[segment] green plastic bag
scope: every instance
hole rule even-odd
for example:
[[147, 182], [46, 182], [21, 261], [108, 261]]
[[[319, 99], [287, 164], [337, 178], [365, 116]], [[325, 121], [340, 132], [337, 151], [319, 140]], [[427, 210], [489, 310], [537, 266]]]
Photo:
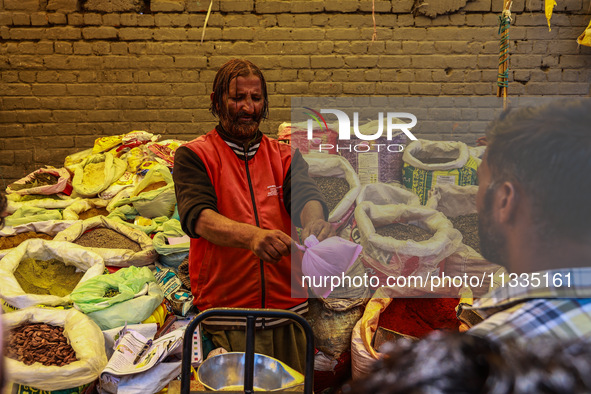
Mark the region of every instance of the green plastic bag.
[[31, 206], [24, 205], [19, 208], [11, 215], [5, 218], [5, 222], [6, 226], [16, 226], [33, 222], [45, 221], [50, 220], [61, 220], [63, 215], [57, 210], [50, 210], [42, 208]]
[[162, 224], [169, 220], [167, 216], [162, 216], [156, 217], [151, 219], [151, 223], [148, 225], [144, 225], [129, 223], [128, 220], [132, 220], [136, 218], [139, 214], [136, 209], [129, 205], [124, 205], [118, 207], [109, 214], [107, 218], [112, 220], [126, 225], [130, 227], [141, 231], [149, 235], [150, 234], [162, 229]]
[[[155, 282], [155, 278], [150, 269], [146, 267], [139, 267], [131, 266], [119, 270], [113, 274], [97, 276], [88, 280], [79, 286], [71, 293], [70, 297], [76, 308], [85, 313], [89, 313], [105, 309], [115, 304], [131, 299], [145, 287], [148, 282]], [[118, 291], [120, 293], [110, 297], [104, 296], [110, 290]]]

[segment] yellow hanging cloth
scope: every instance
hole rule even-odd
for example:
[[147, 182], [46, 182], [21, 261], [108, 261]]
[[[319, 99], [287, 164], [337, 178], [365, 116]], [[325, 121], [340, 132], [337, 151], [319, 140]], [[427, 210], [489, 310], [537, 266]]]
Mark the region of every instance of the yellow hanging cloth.
[[552, 18], [553, 9], [557, 4], [555, 0], [545, 0], [545, 15], [548, 23], [549, 31], [551, 31], [550, 24], [551, 16]]
[[581, 45], [590, 46], [591, 48], [591, 20], [589, 24], [583, 33], [577, 38], [577, 43]]

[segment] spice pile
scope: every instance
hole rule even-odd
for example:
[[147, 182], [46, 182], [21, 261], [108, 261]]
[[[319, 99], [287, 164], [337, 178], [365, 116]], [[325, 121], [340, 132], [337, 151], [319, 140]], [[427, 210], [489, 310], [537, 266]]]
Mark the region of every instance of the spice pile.
[[57, 183], [59, 179], [59, 176], [54, 175], [50, 173], [44, 172], [34, 173], [31, 179], [27, 180], [26, 182], [22, 184], [14, 183], [10, 185], [10, 188], [15, 191], [33, 188], [43, 186], [53, 185]]
[[63, 328], [43, 323], [32, 323], [17, 327], [9, 331], [8, 338], [8, 346], [5, 347], [4, 356], [22, 362], [28, 366], [37, 362], [47, 366], [63, 366], [68, 364], [77, 360], [75, 352], [64, 335]]
[[461, 215], [450, 219], [454, 227], [462, 234], [463, 238], [463, 243], [473, 248], [476, 252], [480, 253], [480, 241], [478, 231], [478, 213], [473, 213], [475, 214]]
[[5, 249], [9, 249], [15, 247], [19, 245], [23, 242], [28, 239], [37, 238], [48, 240], [52, 240], [53, 236], [48, 235], [44, 233], [39, 233], [30, 231], [28, 232], [22, 233], [10, 236], [4, 237], [0, 237], [0, 250]]
[[167, 186], [167, 183], [164, 181], [160, 181], [151, 184], [147, 186], [138, 193], [138, 195], [142, 193], [149, 192]]
[[350, 187], [348, 183], [345, 178], [331, 177], [321, 177], [313, 177], [314, 181], [317, 183], [319, 190], [323, 196], [327, 205], [329, 213], [334, 209], [347, 193], [349, 191]]
[[432, 233], [418, 226], [410, 224], [400, 223], [393, 223], [388, 225], [376, 228], [376, 233], [382, 236], [391, 237], [397, 240], [403, 241], [408, 240], [413, 240], [417, 242], [424, 241], [430, 239], [433, 235]]
[[84, 220], [93, 217], [101, 215], [102, 216], [106, 216], [110, 215], [106, 208], [92, 208], [88, 210], [83, 212], [82, 212], [78, 215], [80, 220]]
[[101, 227], [87, 232], [74, 241], [75, 244], [86, 247], [101, 248], [124, 249], [130, 249], [135, 252], [139, 252], [141, 248], [137, 242], [133, 241], [124, 235], [116, 231], [109, 228]]
[[394, 298], [385, 310], [380, 314], [378, 326], [403, 334], [420, 338], [435, 330], [449, 330], [458, 331], [460, 322], [457, 318], [455, 309], [458, 304], [458, 299], [454, 298]]
[[53, 295], [63, 297], [71, 293], [83, 276], [85, 272], [76, 272], [76, 267], [67, 265], [63, 262], [56, 259], [44, 260], [35, 260], [31, 258], [26, 258], [21, 261], [14, 272], [15, 278], [25, 293], [43, 295]]

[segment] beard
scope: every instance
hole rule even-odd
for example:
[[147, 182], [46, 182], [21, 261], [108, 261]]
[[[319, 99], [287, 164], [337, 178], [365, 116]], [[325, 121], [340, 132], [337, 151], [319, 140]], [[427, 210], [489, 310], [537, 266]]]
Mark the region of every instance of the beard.
[[[232, 136], [238, 139], [245, 140], [254, 137], [258, 129], [261, 119], [261, 115], [256, 113], [250, 115], [241, 111], [232, 116], [226, 109], [226, 113], [220, 116], [220, 122], [223, 128]], [[249, 117], [249, 120], [244, 120], [243, 117]]]
[[508, 269], [507, 248], [507, 240], [498, 223], [494, 221], [492, 211], [494, 189], [488, 188], [485, 193], [483, 210], [478, 214], [478, 232], [480, 240], [480, 247], [482, 256], [488, 261], [502, 266]]

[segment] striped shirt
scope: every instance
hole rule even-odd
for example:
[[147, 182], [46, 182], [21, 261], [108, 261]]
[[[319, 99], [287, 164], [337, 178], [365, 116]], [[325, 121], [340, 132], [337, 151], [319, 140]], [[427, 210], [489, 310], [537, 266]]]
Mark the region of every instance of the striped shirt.
[[[462, 308], [474, 312], [483, 317], [483, 321], [468, 330], [471, 334], [496, 340], [508, 340], [546, 336], [567, 340], [591, 335], [591, 268], [565, 268], [524, 275], [529, 281], [529, 285], [517, 285], [507, 277], [504, 285], [492, 291], [479, 300], [471, 307]], [[535, 277], [540, 278], [540, 285], [536, 287], [537, 281]]]

